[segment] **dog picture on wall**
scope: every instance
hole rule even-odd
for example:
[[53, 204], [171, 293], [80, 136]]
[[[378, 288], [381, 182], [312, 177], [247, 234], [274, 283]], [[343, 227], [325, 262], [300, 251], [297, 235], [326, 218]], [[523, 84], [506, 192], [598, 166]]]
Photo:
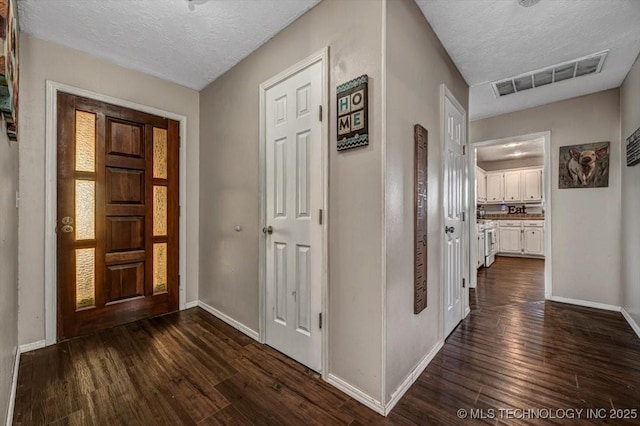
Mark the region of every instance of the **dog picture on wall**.
[[600, 142], [594, 143], [560, 147], [559, 166], [559, 189], [574, 188], [596, 188], [609, 186], [609, 168], [610, 142]]

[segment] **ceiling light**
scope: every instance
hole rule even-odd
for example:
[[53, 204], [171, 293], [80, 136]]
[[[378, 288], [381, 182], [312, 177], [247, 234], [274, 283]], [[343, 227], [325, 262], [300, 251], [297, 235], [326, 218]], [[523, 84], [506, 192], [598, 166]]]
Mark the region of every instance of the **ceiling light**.
[[541, 0], [518, 0], [518, 4], [524, 7], [530, 7], [538, 3]]
[[513, 143], [509, 143], [503, 146], [507, 147], [505, 148], [510, 148], [515, 147], [521, 144], [519, 143], [515, 143], [515, 142]]
[[520, 151], [517, 151], [512, 154], [511, 155], [515, 157], [518, 157], [523, 155], [524, 153]]
[[187, 0], [189, 9], [190, 10], [192, 11], [195, 10], [196, 5], [201, 5], [208, 1], [206, 0]]

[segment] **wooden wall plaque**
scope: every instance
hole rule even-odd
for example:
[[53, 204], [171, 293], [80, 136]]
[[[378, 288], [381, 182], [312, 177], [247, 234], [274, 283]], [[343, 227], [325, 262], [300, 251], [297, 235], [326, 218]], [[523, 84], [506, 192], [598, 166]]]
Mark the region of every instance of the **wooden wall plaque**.
[[427, 192], [428, 152], [428, 134], [427, 130], [417, 123], [414, 127], [415, 156], [414, 159], [415, 164], [414, 193], [414, 314], [418, 314], [427, 307]]
[[626, 139], [626, 159], [628, 167], [634, 166], [640, 163], [640, 128], [639, 128]]

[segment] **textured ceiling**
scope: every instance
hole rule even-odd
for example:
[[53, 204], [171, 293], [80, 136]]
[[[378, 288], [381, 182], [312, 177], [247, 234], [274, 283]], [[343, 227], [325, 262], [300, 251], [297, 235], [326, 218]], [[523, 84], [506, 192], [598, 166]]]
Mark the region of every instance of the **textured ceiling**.
[[73, 48], [127, 67], [166, 79], [197, 90], [201, 89], [233, 66], [321, 0], [193, 0], [178, 0], [19, 0], [18, 4], [22, 30], [28, 34]]
[[510, 143], [477, 148], [476, 154], [477, 156], [477, 161], [483, 163], [495, 161], [520, 159], [531, 158], [539, 158], [544, 156], [544, 139], [535, 139], [537, 140]]
[[[640, 0], [543, 0], [535, 6], [527, 8], [518, 5], [517, 0], [416, 0], [426, 17], [470, 87], [469, 115], [472, 120], [524, 109], [620, 86], [640, 51]], [[493, 81], [580, 57], [610, 48], [602, 73], [577, 78], [503, 97], [497, 99], [489, 83]]]

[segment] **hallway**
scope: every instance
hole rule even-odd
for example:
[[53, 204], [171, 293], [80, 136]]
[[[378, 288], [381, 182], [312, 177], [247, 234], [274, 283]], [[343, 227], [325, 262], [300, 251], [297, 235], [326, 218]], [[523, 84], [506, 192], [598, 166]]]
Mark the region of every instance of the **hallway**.
[[[542, 283], [533, 278], [542, 275], [542, 260], [500, 258], [491, 268], [481, 273], [477, 292], [472, 292], [472, 311], [447, 340], [443, 348], [386, 419], [328, 385], [314, 373], [268, 347], [259, 344], [198, 308], [118, 327], [22, 355], [15, 418], [15, 425], [66, 424], [154, 425], [159, 424], [285, 424], [353, 425], [386, 424], [402, 425], [473, 424], [469, 419], [457, 419], [457, 410], [494, 409], [495, 418], [501, 418], [499, 409], [566, 408], [622, 409], [637, 408], [640, 400], [640, 362], [636, 357], [640, 343], [620, 314], [542, 301]], [[537, 422], [501, 417], [503, 424], [524, 424]], [[485, 418], [484, 423], [497, 424], [495, 419]]]
[[[421, 425], [436, 420], [449, 424], [456, 423], [457, 409], [495, 409], [495, 417], [507, 424], [524, 424], [537, 422], [499, 416], [499, 409], [572, 408], [621, 409], [638, 407], [640, 400], [640, 362], [637, 358], [640, 342], [621, 314], [557, 303], [544, 301], [544, 260], [499, 257], [491, 268], [481, 270], [478, 275], [478, 288], [470, 292], [471, 313], [448, 338], [444, 346], [419, 379], [396, 407], [394, 413]], [[596, 425], [605, 421], [590, 419]], [[637, 424], [638, 420], [629, 420], [629, 424]], [[485, 419], [488, 423], [495, 424], [495, 420]], [[614, 424], [626, 424], [621, 419]]]

